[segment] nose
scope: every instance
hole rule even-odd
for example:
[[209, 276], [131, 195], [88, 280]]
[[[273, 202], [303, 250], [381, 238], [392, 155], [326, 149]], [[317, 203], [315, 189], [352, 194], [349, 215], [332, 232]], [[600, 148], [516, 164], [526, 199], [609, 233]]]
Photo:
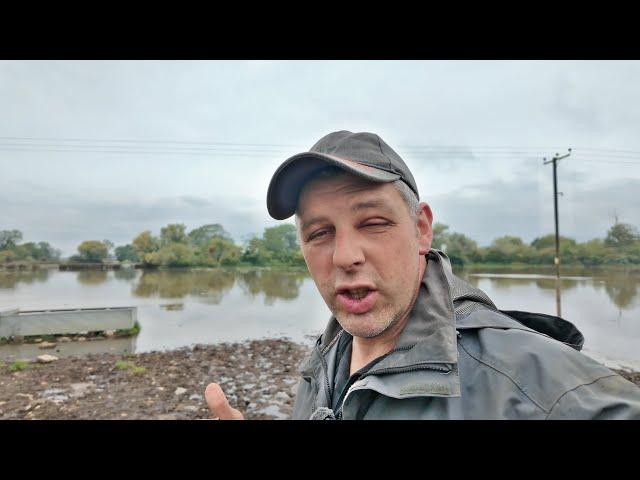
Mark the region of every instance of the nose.
[[364, 253], [355, 235], [351, 235], [347, 232], [336, 232], [333, 256], [333, 262], [336, 267], [346, 270], [349, 270], [356, 266], [363, 264], [365, 260]]

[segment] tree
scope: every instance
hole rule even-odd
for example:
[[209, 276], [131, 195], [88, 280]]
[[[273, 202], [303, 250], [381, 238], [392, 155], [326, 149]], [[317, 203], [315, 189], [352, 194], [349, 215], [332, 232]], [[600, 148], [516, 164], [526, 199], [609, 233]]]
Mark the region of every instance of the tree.
[[465, 235], [457, 232], [448, 232], [449, 227], [441, 223], [435, 223], [432, 228], [433, 230], [432, 248], [444, 250], [449, 257], [452, 264], [463, 265], [468, 262], [478, 260], [479, 256], [477, 243]]
[[207, 250], [210, 257], [215, 265], [223, 265], [228, 266], [237, 264], [240, 259], [241, 249], [231, 241], [217, 236], [210, 241]]
[[478, 248], [476, 242], [463, 234], [454, 232], [447, 235], [445, 239], [446, 245], [446, 252], [450, 259], [452, 264], [459, 265], [463, 265], [471, 261], [477, 260], [478, 256]]
[[15, 245], [12, 249], [16, 254], [16, 255], [19, 260], [30, 261], [37, 261], [41, 259], [41, 253], [38, 245], [33, 242], [27, 242], [20, 245]]
[[605, 240], [605, 245], [613, 247], [628, 247], [632, 245], [636, 242], [640, 241], [640, 237], [636, 228], [630, 224], [624, 223], [615, 223], [608, 231]]
[[438, 249], [442, 249], [442, 245], [446, 243], [446, 238], [448, 234], [446, 232], [449, 228], [447, 225], [437, 222], [432, 226], [433, 233], [432, 248]]
[[17, 260], [17, 257], [15, 252], [11, 250], [3, 250], [1, 251], [0, 252], [0, 263], [9, 263], [13, 262]]
[[134, 238], [132, 245], [135, 252], [140, 261], [144, 263], [145, 265], [150, 266], [160, 265], [160, 258], [158, 254], [159, 246], [159, 242], [157, 238], [152, 236], [150, 231], [144, 231]]
[[62, 254], [61, 250], [57, 249], [53, 247], [47, 242], [38, 242], [38, 246], [40, 251], [40, 259], [44, 261], [59, 260]]
[[185, 244], [188, 243], [188, 237], [185, 232], [186, 228], [184, 224], [169, 224], [161, 229], [160, 241], [160, 245], [163, 247], [169, 245], [173, 243], [181, 243]]
[[115, 248], [115, 255], [117, 260], [121, 262], [132, 262], [134, 263], [140, 261], [135, 249], [132, 244], [126, 244], [128, 245], [119, 246]]
[[265, 247], [263, 239], [262, 239], [254, 235], [248, 242], [242, 254], [242, 261], [255, 265], [264, 265], [268, 263], [272, 260], [272, 254]]
[[82, 260], [88, 262], [101, 262], [107, 258], [108, 253], [107, 246], [103, 242], [95, 240], [89, 240], [81, 243], [77, 248], [79, 253]]
[[189, 232], [188, 236], [193, 244], [199, 247], [208, 245], [211, 240], [215, 238], [219, 238], [230, 241], [232, 240], [230, 234], [219, 224], [208, 224], [197, 228]]
[[158, 253], [161, 265], [180, 267], [190, 266], [193, 262], [193, 254], [192, 250], [189, 246], [182, 243], [172, 243], [161, 248]]
[[103, 242], [105, 245], [107, 249], [107, 258], [111, 260], [113, 260], [113, 256], [111, 255], [111, 251], [114, 247], [114, 243], [107, 239], [104, 239]]
[[271, 253], [272, 257], [278, 260], [285, 262], [291, 259], [292, 255], [299, 250], [297, 238], [296, 227], [291, 224], [285, 224], [274, 227], [265, 228], [263, 235], [264, 248]]
[[22, 233], [18, 230], [0, 230], [0, 251], [14, 246], [23, 238]]
[[[555, 248], [555, 234], [548, 234], [542, 237], [538, 237], [531, 242], [531, 246], [536, 249], [539, 250], [552, 247]], [[576, 245], [576, 240], [568, 237], [563, 236], [559, 236], [560, 249], [565, 248]]]
[[602, 239], [594, 239], [577, 245], [575, 257], [579, 262], [586, 266], [601, 265], [604, 261], [603, 252], [605, 248], [604, 243]]
[[521, 238], [514, 236], [504, 236], [495, 239], [487, 250], [485, 257], [488, 262], [505, 263], [523, 261], [528, 255], [528, 246], [524, 244]]

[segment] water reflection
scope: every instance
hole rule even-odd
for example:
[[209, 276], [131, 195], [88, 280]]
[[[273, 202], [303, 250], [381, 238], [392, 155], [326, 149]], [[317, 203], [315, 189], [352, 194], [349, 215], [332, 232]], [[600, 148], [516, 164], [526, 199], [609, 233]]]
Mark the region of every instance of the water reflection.
[[264, 301], [265, 305], [273, 305], [277, 299], [288, 300], [295, 300], [299, 295], [299, 291], [304, 279], [308, 277], [308, 273], [301, 271], [279, 271], [261, 270], [241, 273], [239, 276], [239, 285], [245, 293], [253, 298], [263, 292], [265, 296]]
[[[293, 301], [299, 297], [301, 285], [308, 276], [306, 271], [264, 270], [188, 269], [148, 270], [144, 271], [128, 268], [113, 271], [87, 270], [72, 272], [81, 286], [101, 286], [113, 278], [119, 282], [132, 284], [132, 294], [137, 297], [182, 298], [188, 295], [199, 297], [201, 303], [219, 304], [225, 295], [232, 290], [236, 282], [244, 294], [253, 298], [264, 294], [264, 305], [272, 305], [278, 300]], [[561, 293], [569, 293], [579, 288], [587, 288], [596, 293], [604, 293], [618, 309], [627, 310], [640, 305], [640, 271], [567, 268], [561, 281]], [[490, 281], [492, 291], [508, 293], [514, 287], [533, 287], [546, 293], [555, 294], [556, 284], [552, 269], [534, 268], [527, 272], [510, 270], [503, 268], [482, 269], [456, 269], [455, 273], [476, 287], [483, 281]], [[31, 271], [0, 271], [0, 289], [11, 290], [22, 284], [27, 285], [46, 283], [59, 273], [50, 269], [39, 269]], [[492, 277], [493, 274], [508, 275], [508, 277]]]
[[117, 280], [130, 281], [136, 278], [136, 277], [138, 273], [135, 269], [131, 268], [120, 268], [122, 269], [114, 270], [114, 276]]
[[604, 282], [604, 287], [609, 297], [616, 306], [621, 309], [626, 309], [631, 308], [635, 304], [638, 297], [638, 288], [640, 284], [640, 277], [629, 275], [621, 275], [606, 279]]
[[50, 274], [50, 269], [37, 269], [39, 270], [27, 271], [0, 271], [0, 288], [9, 289], [15, 288], [19, 283], [30, 284], [37, 282], [46, 282]]
[[[492, 286], [495, 290], [508, 290], [515, 286], [525, 286], [535, 284], [539, 289], [546, 290], [556, 290], [557, 282], [556, 278], [537, 278], [531, 277], [527, 278], [509, 277], [492, 277], [487, 275], [477, 274], [471, 274], [466, 276], [465, 280], [477, 287], [479, 283], [480, 279], [484, 279], [488, 278], [491, 282]], [[592, 280], [589, 278], [581, 279], [561, 278], [560, 282], [562, 291], [569, 291], [581, 284], [586, 284]]]
[[[640, 272], [589, 270], [583, 270], [570, 271], [560, 279], [560, 293], [568, 293], [580, 287], [587, 287], [600, 292], [604, 289], [611, 302], [620, 309], [629, 309], [637, 305], [640, 286]], [[507, 292], [514, 287], [524, 287], [534, 285], [540, 290], [557, 292], [557, 280], [547, 272], [526, 274], [520, 272], [514, 274], [503, 269], [492, 269], [488, 272], [478, 273], [474, 271], [459, 270], [454, 272], [459, 276], [474, 286], [479, 287], [481, 281], [490, 281], [492, 291]], [[537, 277], [537, 275], [545, 275], [544, 279]], [[509, 275], [499, 277], [491, 275]]]
[[108, 275], [108, 271], [98, 270], [82, 270], [77, 272], [77, 280], [79, 284], [90, 286], [99, 285], [107, 281]]
[[254, 298], [258, 295], [264, 294], [264, 305], [273, 305], [276, 300], [295, 300], [299, 295], [301, 286], [308, 273], [301, 271], [258, 270], [242, 271], [219, 269], [197, 270], [173, 270], [154, 270], [144, 271], [133, 287], [132, 292], [137, 297], [183, 298], [188, 295], [197, 296], [202, 303], [218, 304], [227, 293], [231, 291], [237, 281], [244, 294]]
[[174, 269], [170, 270], [154, 270], [144, 271], [132, 290], [133, 295], [140, 297], [181, 298], [189, 295], [201, 297], [204, 303], [219, 304], [225, 294], [233, 288], [237, 273], [231, 270], [185, 270]]

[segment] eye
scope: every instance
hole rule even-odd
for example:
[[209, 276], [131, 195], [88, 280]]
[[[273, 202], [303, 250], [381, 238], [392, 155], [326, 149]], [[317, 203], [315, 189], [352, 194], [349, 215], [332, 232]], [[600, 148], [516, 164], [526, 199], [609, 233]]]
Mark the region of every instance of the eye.
[[328, 233], [328, 230], [324, 229], [320, 230], [319, 230], [312, 233], [308, 236], [307, 241], [312, 241], [312, 240], [320, 238]]
[[372, 230], [379, 229], [393, 225], [391, 224], [393, 223], [389, 221], [384, 219], [372, 219], [365, 221], [361, 226], [362, 228], [366, 228]]

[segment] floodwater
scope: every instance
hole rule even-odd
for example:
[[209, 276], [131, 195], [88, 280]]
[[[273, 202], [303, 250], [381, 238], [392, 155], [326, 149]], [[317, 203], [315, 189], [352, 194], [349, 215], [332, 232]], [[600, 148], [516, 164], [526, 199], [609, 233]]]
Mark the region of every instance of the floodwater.
[[[86, 353], [87, 349], [141, 352], [177, 348], [198, 343], [230, 342], [273, 337], [284, 337], [309, 344], [324, 328], [330, 313], [307, 273], [302, 271], [206, 269], [138, 270], [125, 269], [118, 271], [96, 271], [62, 272], [55, 270], [42, 270], [31, 272], [0, 272], [0, 310], [15, 308], [25, 310], [67, 308], [137, 306], [141, 333], [125, 345], [114, 345], [111, 340], [87, 342], [81, 352], [69, 344], [60, 344], [67, 354]], [[567, 269], [560, 283], [562, 317], [576, 325], [585, 336], [584, 353], [612, 367], [624, 367], [640, 370], [640, 274], [621, 271]], [[458, 275], [485, 291], [500, 309], [532, 311], [556, 315], [556, 281], [552, 270], [532, 269], [527, 272], [504, 269], [456, 270]], [[0, 358], [26, 358], [44, 352], [9, 346], [0, 346]]]

